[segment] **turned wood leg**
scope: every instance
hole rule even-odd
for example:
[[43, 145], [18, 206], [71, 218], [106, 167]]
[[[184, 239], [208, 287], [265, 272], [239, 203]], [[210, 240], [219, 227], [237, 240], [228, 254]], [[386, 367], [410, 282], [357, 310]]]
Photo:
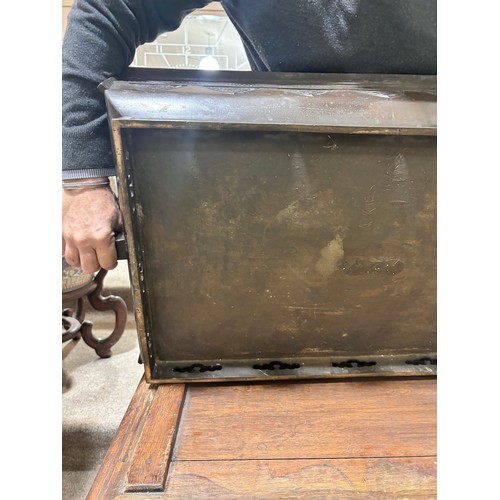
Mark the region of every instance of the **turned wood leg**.
[[93, 323], [89, 321], [84, 321], [81, 326], [80, 333], [85, 343], [94, 349], [98, 356], [102, 358], [107, 358], [111, 356], [111, 348], [121, 337], [125, 329], [127, 318], [127, 307], [125, 301], [120, 297], [112, 295], [105, 297], [101, 295], [104, 277], [107, 275], [107, 270], [101, 269], [95, 277], [94, 282], [97, 286], [87, 297], [88, 301], [93, 308], [98, 311], [107, 311], [112, 310], [115, 314], [115, 326], [111, 334], [105, 338], [101, 339], [95, 337], [92, 332]]

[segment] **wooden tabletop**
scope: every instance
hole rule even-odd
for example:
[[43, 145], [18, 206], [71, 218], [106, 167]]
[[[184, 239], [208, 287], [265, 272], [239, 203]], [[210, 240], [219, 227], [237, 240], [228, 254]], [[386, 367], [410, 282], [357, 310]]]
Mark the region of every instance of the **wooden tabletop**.
[[436, 377], [414, 378], [352, 379], [282, 383], [184, 384], [149, 385], [142, 379], [132, 400], [88, 496], [88, 500], [125, 499], [286, 499], [436, 499]]

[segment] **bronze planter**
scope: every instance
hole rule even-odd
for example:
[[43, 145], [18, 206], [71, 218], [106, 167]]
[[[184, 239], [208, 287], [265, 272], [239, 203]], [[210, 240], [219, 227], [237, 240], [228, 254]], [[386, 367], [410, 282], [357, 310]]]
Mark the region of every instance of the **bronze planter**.
[[310, 74], [160, 70], [133, 70], [122, 77], [103, 82], [118, 173], [119, 198], [125, 221], [125, 234], [141, 351], [148, 383], [196, 381], [286, 379], [369, 376], [436, 375], [436, 78], [432, 76]]

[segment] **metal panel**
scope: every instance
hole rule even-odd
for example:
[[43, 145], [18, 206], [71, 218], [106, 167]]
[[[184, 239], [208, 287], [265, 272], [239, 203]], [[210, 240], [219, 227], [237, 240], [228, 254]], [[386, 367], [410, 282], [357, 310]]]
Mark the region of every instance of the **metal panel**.
[[122, 78], [106, 82], [105, 89], [119, 175], [119, 185], [142, 356], [148, 382], [305, 378], [373, 375], [431, 375], [436, 373], [436, 166], [435, 77], [278, 74], [214, 73], [209, 82], [205, 73], [171, 71], [142, 73], [136, 70]]

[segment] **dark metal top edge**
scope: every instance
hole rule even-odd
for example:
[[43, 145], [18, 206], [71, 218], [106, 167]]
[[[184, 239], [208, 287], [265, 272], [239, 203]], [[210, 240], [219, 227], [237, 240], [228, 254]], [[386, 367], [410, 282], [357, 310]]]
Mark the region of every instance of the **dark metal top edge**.
[[183, 83], [202, 83], [206, 85], [231, 84], [253, 84], [278, 86], [282, 85], [295, 87], [299, 86], [334, 85], [345, 87], [375, 89], [403, 88], [407, 90], [426, 92], [435, 95], [437, 88], [437, 75], [391, 74], [377, 74], [365, 73], [361, 74], [343, 73], [274, 72], [262, 71], [211, 71], [187, 69], [133, 68], [128, 68], [125, 72], [116, 78], [109, 79], [109, 84], [127, 83], [134, 84], [148, 82], [149, 84], [170, 82]]
[[135, 69], [123, 79], [110, 78], [101, 85], [107, 102], [110, 119], [125, 118], [131, 120], [147, 120], [184, 123], [243, 124], [262, 125], [316, 126], [343, 129], [356, 128], [376, 131], [385, 129], [400, 130], [436, 130], [436, 78], [431, 75], [367, 75], [249, 72], [211, 72], [192, 70], [139, 71]]

